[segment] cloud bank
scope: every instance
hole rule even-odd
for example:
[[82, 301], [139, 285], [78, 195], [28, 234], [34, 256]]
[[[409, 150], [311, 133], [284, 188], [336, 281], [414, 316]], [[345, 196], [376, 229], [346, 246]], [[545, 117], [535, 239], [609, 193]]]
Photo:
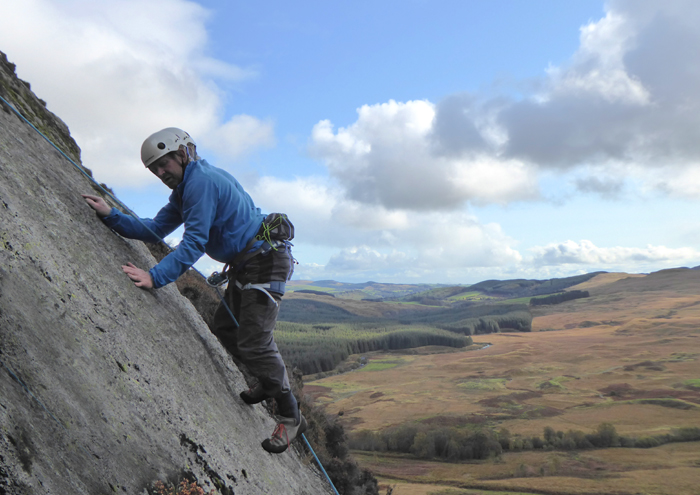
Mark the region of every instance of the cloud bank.
[[411, 101], [404, 103], [390, 102], [383, 104], [362, 106], [358, 111], [358, 120], [350, 126], [334, 132], [333, 125], [327, 120], [321, 121], [313, 128], [311, 149], [313, 154], [325, 162], [332, 176], [338, 180], [348, 198], [363, 203], [393, 208], [423, 211], [456, 209], [466, 202], [478, 204], [499, 203], [537, 198], [537, 185], [533, 175], [525, 163], [516, 159], [504, 159], [477, 149], [454, 156], [436, 154], [433, 143], [437, 114], [435, 106], [427, 101]]
[[397, 281], [411, 279], [435, 278], [437, 273], [451, 273], [450, 277], [456, 280], [475, 267], [494, 267], [518, 264], [523, 259], [515, 248], [515, 241], [504, 233], [498, 224], [482, 224], [473, 216], [462, 211], [442, 212], [419, 212], [407, 209], [391, 209], [375, 204], [369, 205], [343, 196], [341, 188], [329, 186], [322, 178], [307, 178], [288, 181], [265, 177], [249, 191], [267, 211], [284, 211], [291, 217], [297, 232], [304, 233], [299, 242], [327, 248], [333, 253], [325, 265], [309, 264], [302, 258], [298, 275], [316, 278], [340, 277], [344, 280], [370, 278]]
[[[298, 278], [319, 280], [332, 278], [349, 281], [380, 280], [390, 282], [426, 281], [448, 283], [476, 282], [488, 278], [549, 278], [600, 270], [638, 272], [681, 266], [696, 266], [700, 260], [700, 251], [692, 248], [670, 248], [663, 246], [627, 247], [623, 246], [601, 247], [588, 240], [576, 241], [569, 240], [531, 247], [524, 256], [517, 249], [519, 243], [504, 232], [497, 223], [483, 224], [474, 216], [461, 211], [443, 212], [409, 210], [364, 203], [345, 197], [341, 187], [331, 187], [321, 178], [307, 178], [288, 181], [265, 177], [250, 192], [267, 211], [285, 211], [294, 222], [297, 232], [303, 233], [299, 240], [301, 249], [295, 251], [300, 262], [296, 272]], [[305, 245], [324, 246], [332, 253], [324, 265], [304, 258]]]
[[313, 128], [311, 150], [325, 162], [332, 176], [340, 182], [347, 197], [363, 203], [418, 210], [453, 209], [466, 204], [502, 204], [542, 198], [539, 182], [542, 173], [577, 173], [574, 192], [596, 193], [610, 199], [620, 195], [629, 181], [642, 186], [639, 192], [652, 190], [679, 197], [696, 197], [700, 182], [695, 169], [700, 161], [700, 83], [699, 56], [700, 32], [696, 27], [700, 11], [693, 0], [667, 2], [614, 0], [607, 4], [606, 16], [581, 28], [579, 48], [565, 66], [548, 68], [545, 76], [533, 84], [538, 89], [520, 98], [465, 93], [447, 96], [436, 105], [426, 101], [393, 102], [359, 108], [357, 122], [335, 131], [332, 123], [324, 119]]
[[690, 248], [677, 248], [673, 249], [662, 246], [648, 246], [644, 248], [635, 248], [621, 247], [603, 248], [595, 246], [592, 242], [585, 240], [575, 242], [571, 240], [556, 244], [551, 244], [540, 247], [536, 247], [531, 250], [534, 254], [532, 262], [535, 266], [578, 265], [589, 266], [612, 267], [627, 266], [631, 264], [638, 264], [665, 263], [669, 266], [679, 266], [700, 259], [700, 251]]

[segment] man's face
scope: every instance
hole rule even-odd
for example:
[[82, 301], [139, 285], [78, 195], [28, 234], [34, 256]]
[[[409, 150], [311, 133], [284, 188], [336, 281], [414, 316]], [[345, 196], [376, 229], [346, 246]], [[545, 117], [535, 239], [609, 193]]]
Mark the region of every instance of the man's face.
[[171, 189], [175, 189], [182, 181], [184, 176], [184, 171], [180, 157], [178, 155], [168, 154], [151, 164], [148, 169], [162, 181], [167, 186]]

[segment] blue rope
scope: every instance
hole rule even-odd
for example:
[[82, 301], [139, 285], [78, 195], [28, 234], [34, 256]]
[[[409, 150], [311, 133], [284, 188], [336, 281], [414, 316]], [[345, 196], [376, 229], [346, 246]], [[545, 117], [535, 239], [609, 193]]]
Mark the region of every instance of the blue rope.
[[335, 494], [340, 495], [339, 494], [333, 483], [316, 454], [308, 441], [303, 432], [302, 437], [316, 460], [323, 473], [326, 477]]
[[[103, 192], [109, 196], [112, 200], [123, 208], [132, 216], [140, 222], [153, 236], [157, 238], [170, 250], [172, 250], [163, 239], [150, 229], [138, 216], [119, 200], [115, 197], [93, 178], [88, 174], [47, 137], [28, 120], [11, 104], [0, 95], [0, 99], [12, 109], [17, 115], [40, 135], [76, 168]], [[63, 429], [67, 431], [65, 427], [41, 402], [13, 372], [0, 359], [0, 362], [18, 382], [46, 411]], [[310, 450], [334, 491], [336, 495], [339, 495], [334, 485], [310, 444], [302, 432], [302, 437]], [[216, 291], [236, 326], [240, 326], [232, 312], [232, 311], [226, 303], [223, 296], [216, 286]], [[193, 267], [192, 267], [199, 275], [206, 279], [203, 274]], [[89, 454], [83, 447], [81, 447], [85, 452]]]
[[[172, 248], [157, 234], [146, 225], [136, 214], [101, 185], [80, 166], [77, 164], [65, 153], [27, 119], [11, 104], [0, 95], [0, 99], [12, 109], [16, 114], [42, 137], [86, 177], [111, 199], [129, 213], [133, 217], [149, 232], [163, 244], [168, 250], [172, 251]], [[226, 303], [223, 297], [217, 289], [217, 293], [232, 319], [237, 328], [239, 325], [231, 310]], [[194, 267], [190, 267], [195, 271], [206, 280], [206, 277]]]

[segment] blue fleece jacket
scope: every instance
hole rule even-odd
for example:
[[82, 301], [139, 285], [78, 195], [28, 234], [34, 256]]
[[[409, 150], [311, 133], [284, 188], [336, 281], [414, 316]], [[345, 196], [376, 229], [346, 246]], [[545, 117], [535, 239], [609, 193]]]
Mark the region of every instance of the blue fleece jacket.
[[155, 288], [161, 287], [174, 281], [189, 268], [205, 253], [215, 260], [224, 263], [231, 261], [256, 235], [265, 217], [236, 179], [224, 170], [212, 166], [203, 159], [186, 165], [183, 180], [171, 194], [167, 205], [161, 209], [153, 219], [136, 219], [113, 208], [110, 214], [102, 219], [105, 224], [124, 237], [150, 242], [158, 242], [153, 233], [162, 239], [184, 223], [184, 235], [180, 244], [150, 271]]

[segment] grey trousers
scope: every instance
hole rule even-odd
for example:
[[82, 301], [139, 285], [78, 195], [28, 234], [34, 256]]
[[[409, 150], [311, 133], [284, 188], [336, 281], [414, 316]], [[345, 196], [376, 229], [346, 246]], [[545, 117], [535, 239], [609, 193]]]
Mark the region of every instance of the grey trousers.
[[236, 279], [243, 285], [250, 283], [266, 283], [272, 281], [287, 281], [292, 269], [292, 256], [288, 248], [253, 257], [238, 273], [231, 274], [224, 298], [239, 324], [239, 328], [235, 325], [222, 301], [215, 313], [213, 332], [229, 352], [247, 366], [251, 374], [257, 378], [267, 396], [278, 398], [290, 392], [290, 385], [284, 361], [274, 340], [273, 333], [276, 323], [281, 295], [275, 292], [269, 292], [277, 304], [265, 293], [256, 289], [240, 290], [235, 283]]

